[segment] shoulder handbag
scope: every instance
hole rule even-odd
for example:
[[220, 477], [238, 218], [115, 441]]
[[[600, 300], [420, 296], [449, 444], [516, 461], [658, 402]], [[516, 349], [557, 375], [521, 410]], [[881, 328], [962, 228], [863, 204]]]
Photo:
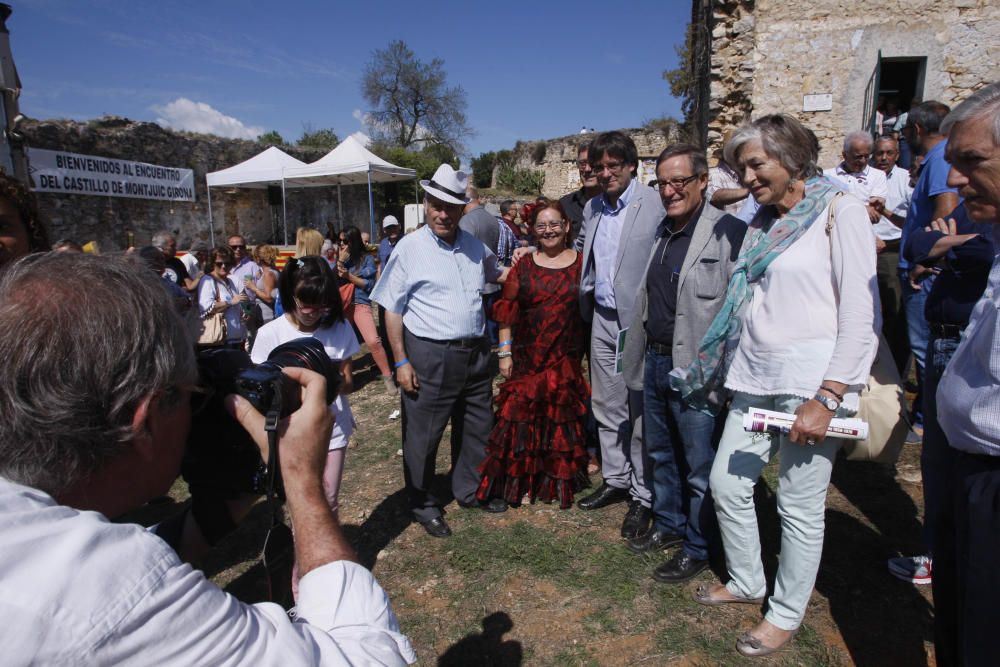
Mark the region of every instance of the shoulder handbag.
[[[888, 345], [883, 335], [878, 333], [878, 347], [867, 384], [861, 391], [857, 417], [868, 423], [869, 433], [867, 440], [844, 440], [843, 448], [848, 460], [874, 462], [894, 464], [898, 460], [909, 427], [905, 419], [906, 412], [903, 386]], [[835, 221], [835, 204], [842, 195], [838, 194], [830, 203], [826, 231], [832, 248], [832, 231]]]
[[[225, 311], [208, 314], [200, 320], [201, 330], [196, 342], [198, 346], [219, 346], [225, 343], [226, 335], [226, 325], [224, 315]], [[215, 302], [219, 302], [219, 291], [215, 278], [210, 276], [208, 279], [212, 280], [215, 294]]]

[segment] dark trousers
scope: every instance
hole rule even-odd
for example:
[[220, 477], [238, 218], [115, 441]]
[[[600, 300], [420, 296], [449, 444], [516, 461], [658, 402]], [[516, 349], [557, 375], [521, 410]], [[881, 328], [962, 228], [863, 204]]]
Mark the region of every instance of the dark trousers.
[[923, 380], [925, 365], [925, 358], [930, 335], [925, 313], [926, 299], [934, 283], [934, 275], [926, 276], [920, 283], [920, 289], [914, 290], [910, 283], [907, 270], [899, 270], [899, 277], [902, 293], [903, 305], [906, 317], [907, 334], [916, 369], [918, 391], [912, 405], [912, 424], [923, 427]]
[[887, 249], [877, 255], [877, 279], [882, 315], [882, 332], [888, 344], [898, 372], [903, 375], [910, 353], [907, 331], [906, 315], [903, 309], [902, 288], [898, 275], [898, 265], [899, 257], [898, 242], [893, 242], [898, 246], [894, 249]]
[[499, 342], [499, 324], [491, 317], [493, 305], [501, 296], [500, 290], [482, 296], [486, 331], [486, 334], [492, 346], [496, 347]]
[[925, 545], [929, 553], [933, 555], [935, 550], [934, 543], [937, 522], [942, 509], [948, 505], [944, 495], [949, 493], [951, 470], [955, 451], [950, 447], [937, 419], [936, 410], [936, 394], [939, 380], [959, 344], [959, 338], [941, 338], [931, 333], [925, 361], [923, 396], [923, 412], [924, 432], [921, 450], [921, 467], [924, 502], [924, 533]]
[[385, 351], [390, 368], [394, 368], [395, 360], [389, 340], [385, 323], [385, 309], [380, 305], [376, 307], [378, 312], [377, 331], [378, 335], [383, 344], [383, 348]]
[[470, 346], [443, 341], [433, 341], [417, 337], [406, 330], [404, 338], [408, 359], [416, 374], [419, 386], [415, 393], [401, 392], [404, 474], [412, 512], [416, 520], [425, 522], [442, 515], [442, 502], [431, 493], [430, 489], [434, 474], [438, 447], [446, 425], [451, 421], [452, 491], [456, 501], [473, 504], [480, 477], [477, 469], [485, 457], [485, 445], [493, 425], [492, 388], [489, 371], [490, 349], [488, 341], [484, 338], [477, 344]]
[[713, 524], [715, 514], [709, 487], [709, 478], [714, 460], [718, 419], [691, 408], [669, 384], [669, 373], [674, 367], [671, 356], [659, 354], [650, 349], [646, 351], [643, 396], [643, 439], [650, 462], [652, 485], [652, 508], [655, 528], [662, 532], [684, 536], [683, 551], [693, 558], [706, 561], [709, 556], [706, 529]]
[[1000, 651], [1000, 605], [997, 601], [997, 593], [1000, 589], [1000, 570], [997, 566], [1000, 552], [1000, 457], [973, 455], [955, 450], [947, 508], [941, 514], [936, 531], [932, 584], [934, 601], [934, 628], [936, 661], [940, 667], [996, 665]]

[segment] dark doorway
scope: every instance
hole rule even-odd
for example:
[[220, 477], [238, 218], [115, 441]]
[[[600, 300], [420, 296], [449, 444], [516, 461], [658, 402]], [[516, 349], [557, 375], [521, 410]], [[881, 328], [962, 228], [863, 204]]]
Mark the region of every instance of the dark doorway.
[[912, 106], [913, 100], [923, 101], [923, 93], [926, 64], [926, 57], [916, 58], [883, 58], [880, 62], [878, 81], [878, 98], [885, 105], [893, 104], [900, 113], [906, 111]]

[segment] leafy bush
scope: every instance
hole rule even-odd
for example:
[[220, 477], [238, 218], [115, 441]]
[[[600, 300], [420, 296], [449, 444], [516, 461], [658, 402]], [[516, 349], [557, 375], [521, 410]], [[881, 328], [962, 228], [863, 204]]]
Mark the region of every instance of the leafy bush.
[[496, 186], [501, 189], [524, 195], [535, 195], [541, 192], [544, 181], [544, 172], [538, 170], [517, 168], [512, 154], [508, 151], [508, 156], [502, 161], [498, 161], [496, 173]]

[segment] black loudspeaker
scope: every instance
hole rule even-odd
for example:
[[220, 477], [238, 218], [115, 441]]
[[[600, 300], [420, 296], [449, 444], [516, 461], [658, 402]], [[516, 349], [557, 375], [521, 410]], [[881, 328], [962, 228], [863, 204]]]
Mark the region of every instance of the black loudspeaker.
[[282, 206], [282, 189], [278, 186], [268, 186], [267, 192], [268, 194], [268, 203], [272, 206]]

